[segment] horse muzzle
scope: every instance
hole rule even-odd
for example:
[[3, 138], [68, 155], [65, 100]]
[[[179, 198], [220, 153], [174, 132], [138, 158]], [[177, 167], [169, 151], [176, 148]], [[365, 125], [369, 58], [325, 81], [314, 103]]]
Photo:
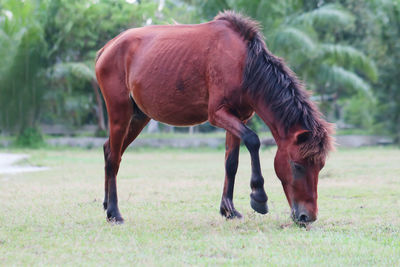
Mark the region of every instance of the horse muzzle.
[[295, 223], [299, 225], [300, 226], [305, 226], [312, 223], [312, 222], [316, 221], [317, 217], [315, 213], [309, 212], [304, 206], [300, 204], [294, 203], [292, 207], [291, 217]]

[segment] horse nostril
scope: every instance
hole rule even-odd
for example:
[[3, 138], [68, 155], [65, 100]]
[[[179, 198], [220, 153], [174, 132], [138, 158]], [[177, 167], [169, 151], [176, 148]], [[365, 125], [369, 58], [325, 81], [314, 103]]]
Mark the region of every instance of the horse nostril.
[[300, 215], [299, 218], [299, 222], [308, 222], [309, 221], [309, 217], [305, 214], [304, 213]]

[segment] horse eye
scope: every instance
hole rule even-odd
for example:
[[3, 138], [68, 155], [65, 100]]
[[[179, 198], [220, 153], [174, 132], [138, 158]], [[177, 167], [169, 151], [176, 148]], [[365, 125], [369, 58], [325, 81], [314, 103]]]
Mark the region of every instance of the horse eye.
[[303, 178], [305, 173], [305, 169], [302, 165], [292, 161], [290, 161], [290, 164], [292, 171], [294, 179], [298, 179]]

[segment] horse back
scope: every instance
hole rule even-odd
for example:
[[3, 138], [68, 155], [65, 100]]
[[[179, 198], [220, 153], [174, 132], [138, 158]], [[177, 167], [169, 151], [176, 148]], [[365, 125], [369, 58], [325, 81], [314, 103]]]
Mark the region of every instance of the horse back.
[[126, 88], [142, 111], [156, 120], [175, 125], [188, 125], [200, 123], [207, 120], [210, 97], [219, 101], [225, 97], [227, 83], [230, 88], [239, 89], [241, 81], [246, 49], [243, 41], [237, 33], [228, 27], [226, 21], [213, 21], [208, 23], [193, 25], [174, 25], [150, 26], [128, 30], [115, 38], [106, 45], [99, 60], [100, 64], [103, 57], [108, 57], [108, 64], [110, 71], [119, 72], [119, 78], [124, 80]]

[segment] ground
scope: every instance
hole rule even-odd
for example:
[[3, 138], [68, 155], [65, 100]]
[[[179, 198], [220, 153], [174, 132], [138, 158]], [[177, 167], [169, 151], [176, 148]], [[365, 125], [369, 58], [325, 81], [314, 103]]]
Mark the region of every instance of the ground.
[[245, 217], [241, 220], [227, 221], [219, 215], [219, 203], [222, 190], [224, 173], [223, 162], [224, 150], [198, 149], [187, 150], [149, 149], [130, 150], [124, 155], [118, 179], [120, 209], [125, 221], [125, 225], [112, 225], [106, 222], [102, 208], [103, 186], [103, 156], [100, 148], [91, 150], [71, 149], [23, 150], [11, 151], [31, 155], [26, 164], [44, 166], [51, 168], [41, 172], [13, 174], [0, 174], [0, 265], [108, 265], [112, 264], [150, 266], [214, 265], [257, 266], [329, 266], [360, 265], [399, 266], [400, 259], [400, 150], [396, 148], [378, 148], [340, 149], [332, 154], [320, 176], [319, 187], [319, 218], [310, 229], [299, 228], [291, 223], [289, 216], [289, 208], [280, 184], [273, 171], [274, 148], [261, 151], [261, 160], [266, 183], [265, 187], [269, 197], [269, 214], [263, 216], [253, 212], [249, 204], [250, 159], [247, 150], [242, 147], [234, 199], [236, 207]]

